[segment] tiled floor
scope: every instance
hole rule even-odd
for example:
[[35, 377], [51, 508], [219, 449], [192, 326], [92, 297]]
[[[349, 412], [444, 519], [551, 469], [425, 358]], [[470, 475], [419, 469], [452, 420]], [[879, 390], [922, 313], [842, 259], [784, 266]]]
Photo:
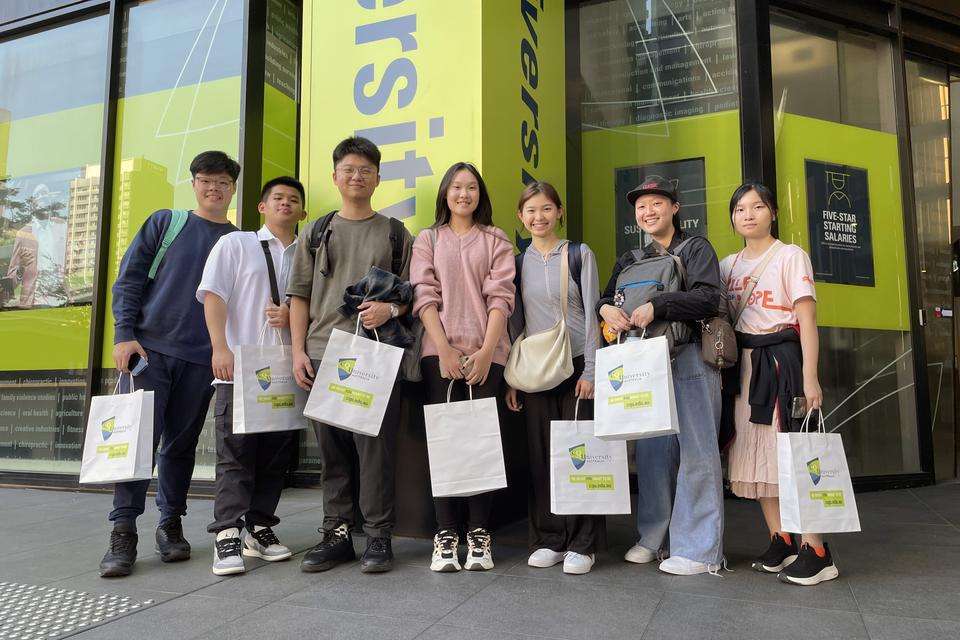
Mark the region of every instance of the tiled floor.
[[[781, 638], [960, 639], [960, 483], [858, 496], [864, 532], [830, 537], [841, 579], [813, 588], [792, 587], [749, 570], [749, 560], [766, 545], [758, 508], [748, 501], [726, 501], [726, 551], [733, 573], [680, 578], [659, 574], [654, 566], [627, 565], [619, 558], [633, 540], [629, 518], [610, 519], [609, 550], [587, 576], [564, 576], [559, 567], [543, 570], [526, 567], [525, 522], [496, 533], [495, 570], [489, 573], [434, 574], [427, 569], [430, 541], [396, 538], [397, 568], [389, 574], [363, 575], [355, 562], [322, 574], [301, 574], [298, 559], [273, 565], [247, 558], [247, 575], [220, 579], [210, 573], [211, 537], [204, 532], [212, 511], [211, 501], [193, 500], [184, 527], [195, 551], [192, 561], [164, 566], [153, 552], [154, 514], [141, 520], [140, 558], [131, 577], [112, 581], [98, 578], [97, 565], [106, 545], [109, 495], [0, 488], [0, 539], [6, 549], [0, 567], [0, 581], [60, 587], [94, 594], [117, 593], [156, 603], [152, 606], [72, 637], [82, 639], [347, 638], [493, 639], [498, 638], [612, 639], [681, 638], [777, 639]], [[315, 544], [321, 514], [316, 490], [292, 490], [284, 494], [278, 535], [299, 553]], [[355, 539], [359, 551], [365, 540]]]

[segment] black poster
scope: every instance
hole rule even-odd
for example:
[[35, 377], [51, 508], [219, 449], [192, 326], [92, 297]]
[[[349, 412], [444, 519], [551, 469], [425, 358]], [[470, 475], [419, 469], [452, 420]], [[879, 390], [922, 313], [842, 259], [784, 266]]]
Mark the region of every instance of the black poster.
[[805, 160], [805, 171], [807, 189], [810, 254], [816, 280], [831, 283], [867, 286], [875, 286], [871, 232], [867, 171], [860, 168], [810, 160]]
[[[681, 205], [679, 215], [682, 229], [689, 235], [706, 237], [707, 229], [705, 178], [704, 160], [702, 157], [661, 163], [655, 163], [634, 167], [617, 168], [615, 177], [617, 234], [616, 241], [618, 255], [641, 246], [641, 231], [636, 222], [634, 209], [626, 200], [626, 194], [649, 178], [656, 176], [669, 180], [676, 188]], [[650, 240], [644, 236], [643, 245], [647, 244]]]

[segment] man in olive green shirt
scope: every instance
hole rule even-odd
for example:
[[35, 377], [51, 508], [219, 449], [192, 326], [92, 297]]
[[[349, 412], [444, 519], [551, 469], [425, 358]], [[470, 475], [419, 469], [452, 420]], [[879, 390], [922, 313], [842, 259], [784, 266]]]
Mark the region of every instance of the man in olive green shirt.
[[[294, 355], [294, 375], [299, 385], [308, 390], [334, 327], [353, 334], [358, 318], [340, 314], [345, 289], [362, 279], [373, 265], [387, 271], [399, 270], [398, 277], [407, 280], [413, 239], [407, 230], [371, 209], [371, 197], [379, 182], [380, 152], [372, 142], [363, 138], [347, 138], [333, 152], [333, 179], [342, 197], [342, 209], [332, 214], [314, 246], [314, 226], [324, 224], [321, 218], [303, 229], [293, 260], [287, 292], [291, 297], [290, 321]], [[323, 539], [305, 555], [300, 568], [308, 572], [324, 571], [356, 558], [350, 533], [354, 523], [353, 459], [359, 462], [359, 504], [368, 538], [361, 560], [361, 571], [368, 573], [390, 571], [393, 559], [390, 537], [395, 522], [394, 501], [395, 443], [399, 420], [400, 395], [395, 385], [378, 437], [371, 437], [313, 421], [322, 463], [321, 478], [324, 510]], [[392, 303], [367, 301], [360, 306], [363, 326], [371, 330], [406, 312], [406, 308]], [[402, 260], [396, 260], [391, 235], [398, 226], [402, 235]]]

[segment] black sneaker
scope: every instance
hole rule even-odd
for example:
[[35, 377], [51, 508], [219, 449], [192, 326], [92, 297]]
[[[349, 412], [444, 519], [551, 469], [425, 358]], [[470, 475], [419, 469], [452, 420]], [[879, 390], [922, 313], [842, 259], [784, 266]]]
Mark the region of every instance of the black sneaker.
[[368, 537], [366, 549], [361, 557], [361, 572], [366, 573], [380, 573], [390, 571], [393, 566], [393, 557], [391, 539], [388, 537]]
[[191, 546], [184, 537], [180, 518], [176, 517], [161, 523], [156, 530], [156, 550], [163, 562], [176, 562], [190, 560]]
[[101, 561], [99, 570], [101, 577], [120, 577], [130, 575], [137, 556], [138, 535], [134, 529], [122, 526], [117, 526], [111, 531], [109, 547]]
[[341, 563], [355, 560], [356, 556], [353, 546], [352, 537], [346, 524], [342, 524], [331, 530], [319, 530], [323, 535], [322, 541], [306, 553], [301, 563], [301, 570], [305, 572], [320, 572], [328, 570]]
[[797, 559], [798, 552], [796, 546], [795, 537], [791, 535], [791, 543], [787, 544], [779, 533], [774, 533], [771, 537], [771, 541], [769, 547], [757, 560], [752, 563], [752, 568], [762, 573], [768, 573], [777, 574]]
[[822, 559], [809, 544], [803, 544], [795, 561], [779, 573], [778, 577], [782, 582], [806, 586], [813, 586], [821, 582], [837, 578], [839, 573], [832, 561], [832, 555], [826, 543], [823, 544], [827, 554]]

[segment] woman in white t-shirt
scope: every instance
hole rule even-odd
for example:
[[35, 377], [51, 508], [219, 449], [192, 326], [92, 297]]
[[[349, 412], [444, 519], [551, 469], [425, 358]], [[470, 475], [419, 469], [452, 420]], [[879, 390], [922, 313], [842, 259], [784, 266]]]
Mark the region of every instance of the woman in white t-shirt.
[[729, 475], [732, 491], [739, 496], [759, 500], [772, 539], [769, 548], [752, 565], [759, 572], [779, 574], [781, 581], [803, 585], [813, 585], [839, 576], [828, 547], [819, 535], [787, 533], [781, 530], [778, 490], [777, 431], [796, 431], [800, 423], [796, 416], [821, 406], [822, 394], [817, 374], [818, 346], [814, 276], [809, 256], [799, 246], [781, 243], [770, 233], [778, 211], [774, 194], [761, 183], [748, 182], [737, 188], [730, 201], [731, 222], [736, 232], [745, 239], [745, 249], [727, 257], [720, 263], [721, 275], [726, 287], [741, 350], [738, 377], [735, 372], [725, 380], [740, 389], [725, 389], [725, 399], [736, 393], [733, 414], [737, 433], [729, 452]]

